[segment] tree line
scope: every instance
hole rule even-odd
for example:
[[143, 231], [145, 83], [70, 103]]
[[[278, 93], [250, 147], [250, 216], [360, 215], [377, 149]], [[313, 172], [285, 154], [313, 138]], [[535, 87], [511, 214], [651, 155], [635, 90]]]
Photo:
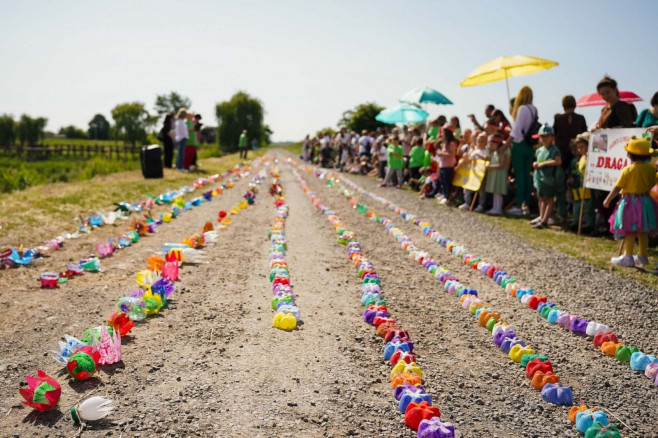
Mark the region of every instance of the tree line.
[[[59, 134], [71, 139], [118, 140], [133, 144], [145, 144], [149, 134], [155, 134], [158, 121], [169, 112], [175, 114], [182, 107], [189, 108], [192, 103], [189, 98], [172, 91], [168, 94], [158, 95], [155, 100], [153, 115], [142, 102], [129, 102], [116, 105], [111, 111], [112, 125], [103, 114], [95, 114], [90, 121], [86, 130], [71, 125], [60, 128]], [[257, 140], [260, 145], [269, 144], [272, 131], [264, 122], [265, 111], [261, 101], [241, 90], [229, 99], [216, 105], [215, 115], [218, 123], [217, 134], [220, 149], [225, 152], [233, 152], [237, 150], [239, 136], [243, 129], [247, 129], [249, 138]], [[24, 113], [17, 121], [9, 114], [0, 115], [0, 145], [36, 145], [44, 138], [47, 118], [41, 117], [34, 118]]]

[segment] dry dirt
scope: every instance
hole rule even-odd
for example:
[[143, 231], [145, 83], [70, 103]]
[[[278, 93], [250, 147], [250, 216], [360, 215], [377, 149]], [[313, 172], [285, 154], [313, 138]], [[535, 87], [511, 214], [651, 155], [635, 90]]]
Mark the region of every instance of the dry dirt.
[[[79, 335], [87, 328], [98, 325], [114, 310], [117, 298], [136, 287], [133, 275], [164, 242], [179, 241], [239, 202], [251, 178], [244, 178], [213, 202], [203, 204], [132, 247], [102, 261], [103, 272], [76, 278], [55, 291], [38, 289], [35, 280], [41, 270], [60, 269], [67, 260], [78, 260], [92, 250], [99, 233], [48, 259], [43, 266], [0, 272], [0, 436], [38, 437], [163, 436], [317, 436], [412, 437], [416, 434], [405, 426], [390, 387], [390, 367], [382, 358], [384, 343], [362, 319], [359, 278], [325, 217], [312, 206], [291, 172], [281, 165], [282, 183], [291, 210], [286, 224], [287, 260], [303, 323], [296, 331], [286, 332], [272, 328], [267, 237], [276, 209], [264, 183], [254, 205], [241, 212], [216, 242], [205, 247], [209, 263], [183, 267], [169, 308], [137, 325], [124, 341], [122, 363], [103, 368], [89, 381], [72, 381], [47, 354], [64, 334]], [[354, 210], [339, 192], [305, 173], [306, 180], [323, 202], [337, 212], [356, 236], [381, 277], [383, 294], [391, 313], [413, 337], [426, 388], [446, 420], [454, 423], [461, 436], [544, 436], [582, 437], [567, 420], [568, 409], [544, 403], [522, 371], [492, 344], [491, 337], [421, 266], [409, 259], [382, 227]], [[565, 309], [610, 323], [622, 339], [656, 353], [655, 302], [639, 299], [652, 293], [636, 285], [623, 285], [613, 276], [559, 254], [547, 254], [498, 231], [487, 229], [473, 217], [427, 203], [415, 204], [399, 191], [380, 189], [381, 193], [437, 224], [486, 259], [521, 272], [516, 277], [562, 302]], [[501, 292], [500, 288], [424, 237], [418, 228], [391, 213], [389, 217], [424, 249], [468, 283], [517, 327], [517, 334], [552, 359], [559, 375], [588, 403], [606, 409], [629, 426], [623, 432], [630, 436], [658, 436], [658, 390], [646, 379], [594, 349], [587, 341], [550, 325]], [[59, 379], [63, 394], [58, 407], [44, 414], [21, 405], [18, 391], [26, 374], [35, 375], [38, 368]], [[78, 400], [93, 394], [113, 398], [116, 409], [110, 416], [79, 431], [67, 412]], [[583, 287], [569, 289], [553, 270], [558, 262], [569, 266], [567, 277], [578, 276]], [[515, 263], [503, 244], [519, 244], [527, 264]], [[370, 190], [377, 190], [373, 180], [353, 179]], [[626, 312], [638, 307], [643, 318], [630, 318]]]

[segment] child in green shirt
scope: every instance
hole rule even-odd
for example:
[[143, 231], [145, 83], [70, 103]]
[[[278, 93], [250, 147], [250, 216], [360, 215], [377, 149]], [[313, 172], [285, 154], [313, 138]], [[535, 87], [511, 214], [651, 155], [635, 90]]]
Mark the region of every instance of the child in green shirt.
[[397, 136], [392, 136], [387, 148], [387, 160], [388, 168], [384, 182], [380, 184], [380, 187], [386, 187], [390, 182], [395, 174], [397, 188], [400, 188], [403, 180], [403, 176], [404, 160], [403, 162], [404, 150]]
[[534, 186], [536, 190], [539, 201], [540, 215], [530, 223], [536, 229], [548, 227], [548, 221], [554, 212], [555, 204], [554, 197], [557, 196], [564, 178], [563, 171], [561, 166], [562, 162], [560, 151], [554, 143], [554, 131], [548, 124], [544, 124], [539, 130], [538, 135], [540, 147], [535, 152], [536, 161], [533, 163], [534, 173]]

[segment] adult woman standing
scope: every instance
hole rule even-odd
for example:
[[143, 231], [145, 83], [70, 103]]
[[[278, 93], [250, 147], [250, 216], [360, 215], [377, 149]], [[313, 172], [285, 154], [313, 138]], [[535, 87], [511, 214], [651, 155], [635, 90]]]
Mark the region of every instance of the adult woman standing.
[[529, 214], [529, 206], [532, 184], [532, 180], [530, 175], [534, 154], [533, 146], [525, 139], [538, 117], [538, 113], [533, 103], [533, 94], [530, 87], [524, 86], [519, 92], [515, 99], [511, 114], [514, 121], [514, 125], [511, 133], [506, 143], [506, 147], [511, 144], [511, 163], [515, 174], [516, 188], [516, 205], [506, 211], [510, 214], [515, 215], [525, 215]]
[[[635, 126], [635, 122], [637, 118], [637, 111], [634, 105], [620, 100], [620, 95], [616, 80], [606, 75], [598, 82], [596, 87], [599, 94], [607, 104], [602, 110], [599, 120], [596, 127], [600, 129], [623, 128], [631, 128]], [[594, 209], [597, 213], [596, 220], [596, 225], [593, 235], [604, 235], [608, 233], [608, 229], [607, 222], [614, 210], [612, 207], [605, 207], [604, 202], [609, 193], [608, 191], [592, 189]]]
[[187, 112], [186, 108], [180, 108], [178, 112], [176, 117], [177, 119], [175, 123], [175, 139], [177, 151], [176, 164], [176, 169], [183, 171], [184, 170], [183, 166], [186, 143], [188, 139], [189, 135], [188, 129], [186, 124]]
[[163, 125], [158, 135], [158, 139], [163, 142], [164, 152], [164, 168], [172, 168], [173, 157], [174, 141], [171, 136], [171, 132], [173, 128], [173, 113], [167, 113], [164, 120]]
[[635, 126], [635, 122], [637, 118], [637, 111], [635, 107], [632, 103], [623, 102], [620, 98], [619, 91], [617, 87], [617, 82], [613, 79], [606, 75], [597, 83], [597, 90], [607, 105], [602, 109], [597, 128], [603, 129], [610, 128], [631, 128]]

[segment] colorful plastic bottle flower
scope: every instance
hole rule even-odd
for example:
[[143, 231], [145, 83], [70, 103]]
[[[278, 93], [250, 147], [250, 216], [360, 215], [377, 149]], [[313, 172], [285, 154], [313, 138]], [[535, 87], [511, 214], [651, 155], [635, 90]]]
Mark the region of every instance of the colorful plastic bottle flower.
[[181, 251], [181, 258], [182, 262], [190, 264], [196, 264], [205, 262], [205, 253], [204, 251], [192, 248], [183, 248]]
[[632, 370], [639, 371], [645, 371], [649, 364], [658, 362], [658, 359], [653, 355], [649, 355], [639, 351], [637, 352], [633, 352], [630, 359], [630, 366]]
[[388, 330], [384, 337], [385, 342], [389, 342], [395, 339], [401, 340], [406, 342], [410, 342], [410, 335], [406, 330], [402, 330], [402, 329], [398, 327]]
[[74, 352], [83, 347], [88, 346], [84, 342], [76, 338], [69, 335], [64, 335], [65, 341], [58, 341], [59, 346], [61, 350], [51, 350], [51, 353], [54, 353], [53, 359], [62, 364], [67, 365], [68, 359], [72, 356]]
[[585, 433], [584, 438], [622, 438], [616, 425], [614, 424], [610, 424], [606, 426], [595, 422]]
[[418, 403], [424, 401], [431, 405], [431, 396], [423, 391], [415, 391], [405, 390], [402, 394], [399, 401], [398, 408], [400, 412], [405, 413], [408, 406], [411, 402]]
[[278, 293], [272, 298], [271, 303], [272, 310], [276, 310], [279, 304], [282, 303], [294, 304], [294, 300], [292, 295], [285, 293]]
[[416, 385], [412, 385], [407, 383], [403, 383], [403, 384], [396, 386], [394, 390], [394, 397], [398, 402], [405, 391], [415, 392], [419, 392], [424, 393], [425, 389], [421, 384]]
[[163, 269], [166, 262], [165, 259], [157, 255], [150, 255], [146, 260], [146, 261], [148, 265], [148, 269], [155, 272], [162, 272]]
[[[576, 420], [576, 415], [580, 412], [582, 412], [588, 410], [589, 408], [586, 404], [582, 404], [577, 406], [573, 406], [570, 410], [568, 416], [569, 419], [572, 424], [575, 424]], [[592, 409], [595, 410], [597, 409]]]
[[392, 376], [392, 388], [397, 388], [398, 386], [406, 384], [414, 386], [421, 385], [422, 381], [421, 377], [416, 374], [412, 373], [399, 372]]
[[101, 268], [100, 263], [100, 259], [95, 257], [89, 259], [82, 262], [81, 263], [82, 268], [86, 271], [95, 272], [99, 272]]
[[633, 346], [619, 345], [615, 351], [615, 358], [622, 362], [630, 362], [631, 357], [634, 352], [639, 352], [639, 347]]
[[547, 402], [557, 405], [573, 405], [573, 396], [572, 392], [570, 388], [559, 383], [553, 383], [555, 384], [548, 383], [542, 388], [541, 393], [542, 399]]
[[419, 403], [411, 402], [407, 407], [405, 414], [405, 424], [412, 429], [417, 430], [422, 420], [428, 420], [434, 417], [440, 417], [440, 412], [438, 407], [430, 405], [427, 401], [423, 401]]
[[416, 356], [412, 353], [401, 350], [396, 350], [388, 361], [393, 365], [399, 364], [398, 362], [402, 361], [408, 364], [413, 363], [411, 362], [416, 362]]
[[111, 240], [108, 240], [108, 241], [97, 244], [97, 252], [100, 258], [104, 258], [112, 254], [113, 254], [114, 250], [115, 249]]
[[117, 307], [121, 312], [126, 314], [131, 320], [136, 321], [140, 321], [146, 318], [146, 314], [145, 303], [139, 297], [131, 296], [125, 296], [120, 298], [117, 303]]
[[546, 384], [554, 384], [560, 382], [559, 376], [550, 371], [545, 373], [541, 371], [534, 372], [531, 382], [531, 386], [538, 390], [542, 390]]
[[601, 351], [606, 355], [614, 357], [616, 351], [619, 347], [624, 345], [625, 344], [615, 342], [613, 341], [605, 341], [601, 346]]
[[391, 357], [396, 350], [400, 350], [408, 352], [413, 353], [413, 345], [412, 343], [399, 340], [400, 341], [392, 341], [387, 343], [384, 350], [384, 360], [390, 360]]
[[121, 361], [122, 350], [121, 349], [121, 337], [117, 331], [113, 331], [112, 335], [109, 334], [107, 326], [102, 326], [100, 330], [100, 339], [98, 340], [94, 337], [93, 344], [93, 349], [99, 353], [100, 357], [97, 364], [104, 365], [112, 364]]
[[422, 380], [422, 370], [415, 362], [407, 363], [401, 359], [391, 370], [391, 376], [395, 375], [395, 374], [400, 372], [407, 373], [412, 373], [418, 375]]
[[89, 346], [86, 346], [77, 350], [69, 359], [67, 363], [67, 370], [72, 377], [79, 380], [85, 380], [91, 378], [96, 372], [100, 357], [99, 353]]
[[272, 324], [275, 328], [278, 328], [282, 330], [292, 330], [296, 328], [297, 324], [297, 319], [291, 314], [280, 312], [278, 312], [274, 317]]
[[657, 385], [658, 385], [658, 363], [654, 362], [647, 365], [645, 369], [645, 376], [651, 380], [655, 380]]
[[151, 292], [160, 296], [162, 303], [162, 307], [166, 306], [168, 300], [170, 296], [173, 292], [175, 287], [174, 283], [164, 278], [158, 278], [150, 287]]
[[611, 342], [617, 343], [619, 342], [615, 334], [611, 332], [603, 333], [599, 332], [594, 335], [593, 343], [595, 347], [600, 348], [603, 344], [604, 342], [608, 342], [613, 341]]
[[542, 361], [538, 358], [535, 358], [527, 364], [526, 369], [526, 376], [531, 379], [535, 374], [537, 372], [541, 372], [545, 373], [549, 372], [553, 372], [553, 368], [551, 362], [547, 360], [548, 361]]
[[60, 277], [58, 273], [50, 272], [44, 272], [40, 274], [40, 278], [41, 286], [45, 288], [54, 288], [58, 285]]
[[107, 324], [113, 328], [115, 332], [118, 332], [121, 337], [125, 336], [131, 331], [135, 324], [134, 322], [127, 314], [120, 311], [116, 311], [107, 319]]
[[455, 438], [455, 428], [453, 424], [448, 422], [444, 422], [438, 417], [433, 417], [431, 418], [422, 420], [418, 427], [417, 438]]
[[578, 431], [583, 434], [595, 423], [599, 423], [603, 426], [608, 426], [609, 422], [605, 413], [601, 411], [588, 409], [577, 413], [576, 416], [576, 420], [575, 424]]
[[158, 313], [161, 308], [163, 304], [161, 296], [157, 294], [152, 293], [150, 289], [145, 291], [142, 297], [142, 301], [144, 302], [144, 306], [145, 314], [148, 316]]
[[599, 333], [606, 333], [611, 332], [609, 326], [592, 321], [590, 321], [587, 326], [586, 331], [587, 336], [593, 337], [595, 336]]
[[300, 309], [296, 306], [291, 304], [283, 304], [278, 306], [276, 310], [280, 312], [293, 315], [298, 322], [300, 321], [301, 317]]
[[[83, 342], [88, 346], [92, 346], [94, 339], [100, 340], [100, 334], [102, 326], [98, 326], [96, 327], [90, 328], [84, 331], [82, 335], [81, 340]], [[110, 334], [112, 334], [114, 330], [111, 326], [106, 326]]]
[[47, 411], [54, 407], [59, 401], [61, 394], [61, 388], [58, 382], [53, 378], [45, 374], [42, 370], [38, 370], [37, 377], [26, 376], [26, 380], [28, 384], [28, 388], [20, 388], [19, 391], [24, 400], [22, 404], [33, 408], [41, 412]]
[[522, 356], [526, 354], [533, 354], [534, 350], [530, 346], [514, 345], [510, 350], [508, 357], [515, 362], [520, 363]]
[[79, 423], [87, 421], [94, 421], [99, 420], [110, 414], [114, 408], [110, 405], [113, 401], [100, 396], [93, 396], [70, 409], [71, 416], [75, 423]]

